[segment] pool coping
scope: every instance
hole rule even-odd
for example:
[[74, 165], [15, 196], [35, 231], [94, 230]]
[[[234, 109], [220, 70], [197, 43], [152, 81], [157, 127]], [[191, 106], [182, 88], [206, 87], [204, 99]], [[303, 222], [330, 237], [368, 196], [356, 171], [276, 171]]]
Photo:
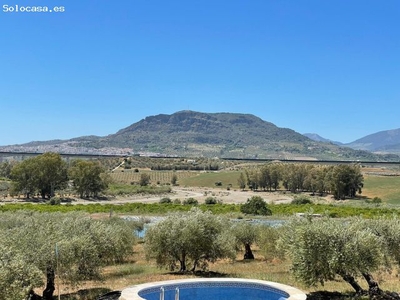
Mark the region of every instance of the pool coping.
[[158, 287], [183, 284], [204, 283], [210, 282], [215, 283], [217, 282], [226, 283], [230, 282], [235, 283], [250, 283], [264, 285], [268, 287], [282, 291], [288, 294], [290, 296], [286, 300], [305, 300], [307, 296], [305, 293], [298, 289], [291, 286], [274, 282], [266, 281], [262, 280], [239, 278], [192, 278], [188, 279], [184, 279], [163, 281], [152, 282], [136, 285], [123, 289], [119, 298], [119, 300], [146, 300], [139, 296], [139, 292], [145, 289], [148, 289]]

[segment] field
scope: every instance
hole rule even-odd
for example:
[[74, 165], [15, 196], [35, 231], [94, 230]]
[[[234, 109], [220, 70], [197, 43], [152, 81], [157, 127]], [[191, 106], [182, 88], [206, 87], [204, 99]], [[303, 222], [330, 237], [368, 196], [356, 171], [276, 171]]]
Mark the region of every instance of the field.
[[369, 198], [379, 197], [386, 203], [396, 205], [400, 205], [400, 176], [378, 176], [366, 175], [364, 182], [363, 194]]
[[196, 176], [200, 173], [197, 171], [159, 171], [143, 170], [137, 171], [130, 169], [128, 170], [116, 170], [111, 173], [110, 174], [113, 180], [118, 183], [130, 184], [135, 183], [139, 183], [142, 174], [148, 174], [150, 177], [150, 184], [170, 184], [174, 174], [177, 176], [177, 180], [180, 181], [192, 177]]
[[[219, 190], [236, 190], [239, 188], [237, 182], [241, 171], [218, 171], [214, 172], [206, 171], [162, 171], [140, 170], [140, 172], [135, 172], [132, 170], [118, 170], [111, 174], [112, 178], [117, 182], [126, 183], [139, 182], [141, 173], [149, 174], [151, 179], [151, 183], [156, 184], [169, 184], [174, 174], [178, 177], [178, 185], [181, 187], [208, 188], [208, 189], [215, 188]], [[393, 205], [400, 205], [400, 177], [398, 173], [394, 173], [390, 171], [383, 171], [378, 168], [366, 168], [364, 172], [364, 185], [361, 196], [367, 199], [372, 199], [377, 196], [385, 203]]]

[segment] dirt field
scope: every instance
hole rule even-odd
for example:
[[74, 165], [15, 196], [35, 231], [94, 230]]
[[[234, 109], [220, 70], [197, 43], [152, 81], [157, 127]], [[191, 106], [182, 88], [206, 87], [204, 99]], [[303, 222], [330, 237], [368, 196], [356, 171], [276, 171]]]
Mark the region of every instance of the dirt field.
[[[199, 203], [203, 203], [207, 197], [213, 197], [227, 204], [234, 203], [238, 204], [241, 203], [245, 203], [247, 199], [253, 196], [259, 196], [269, 203], [288, 203], [294, 198], [279, 192], [255, 192], [247, 190], [246, 191], [234, 190], [224, 190], [216, 188], [202, 188], [190, 187], [186, 188], [174, 187], [171, 193], [156, 196], [152, 195], [146, 196], [139, 195], [135, 196], [117, 197], [111, 200], [113, 204], [120, 204], [133, 202], [152, 203], [159, 202], [161, 198], [166, 197], [170, 198], [172, 201], [178, 199], [182, 201], [188, 198], [195, 198]], [[76, 199], [73, 204], [81, 203], [83, 204], [104, 203], [104, 200], [91, 200], [89, 201], [81, 199]]]

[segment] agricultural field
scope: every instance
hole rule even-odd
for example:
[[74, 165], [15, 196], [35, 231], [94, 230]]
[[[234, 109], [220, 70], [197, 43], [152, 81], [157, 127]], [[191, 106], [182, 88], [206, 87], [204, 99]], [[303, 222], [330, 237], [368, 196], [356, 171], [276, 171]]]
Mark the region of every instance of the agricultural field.
[[371, 199], [377, 197], [381, 198], [385, 203], [396, 205], [400, 205], [400, 176], [383, 176], [366, 175], [364, 178], [364, 185], [363, 190], [361, 194]]
[[118, 183], [129, 184], [137, 184], [140, 182], [140, 178], [142, 174], [148, 174], [150, 177], [150, 184], [157, 184], [159, 185], [170, 184], [172, 179], [174, 175], [176, 175], [178, 182], [187, 178], [196, 176], [201, 172], [197, 171], [162, 171], [140, 170], [136, 171], [131, 169], [127, 170], [123, 170], [119, 169], [114, 171], [110, 173], [110, 175], [114, 182]]

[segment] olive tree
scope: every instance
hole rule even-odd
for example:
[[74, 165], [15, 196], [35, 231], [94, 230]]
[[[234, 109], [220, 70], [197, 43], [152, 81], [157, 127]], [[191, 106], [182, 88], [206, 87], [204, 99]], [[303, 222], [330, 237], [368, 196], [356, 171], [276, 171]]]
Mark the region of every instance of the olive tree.
[[42, 279], [40, 270], [34, 265], [30, 263], [27, 263], [25, 257], [21, 253], [17, 252], [8, 245], [0, 244], [0, 291], [1, 289], [0, 300], [20, 300], [25, 298], [33, 288], [38, 287], [42, 285]]
[[254, 259], [254, 255], [251, 249], [251, 245], [255, 243], [257, 239], [258, 235], [259, 227], [258, 225], [253, 224], [243, 221], [239, 221], [234, 223], [232, 227], [232, 231], [237, 241], [237, 246], [240, 250], [243, 246], [245, 250], [244, 257], [244, 259]]
[[271, 260], [277, 258], [281, 259], [284, 258], [284, 251], [278, 246], [278, 242], [281, 236], [282, 226], [269, 226], [265, 225], [259, 227], [258, 234], [256, 242], [259, 247], [259, 253], [263, 256], [265, 260]]
[[355, 278], [362, 276], [367, 282], [370, 290], [378, 288], [370, 273], [376, 270], [385, 263], [385, 250], [382, 237], [375, 234], [370, 228], [360, 225], [359, 221], [355, 220], [344, 223], [329, 219], [322, 219], [318, 220], [309, 218], [292, 220], [285, 228], [279, 243], [290, 259], [292, 263], [292, 270], [296, 278], [310, 286], [318, 284], [322, 284], [327, 281], [334, 280], [339, 277], [351, 285], [357, 293], [365, 292]]
[[145, 247], [147, 258], [155, 258], [158, 266], [163, 267], [167, 267], [174, 271], [178, 267], [180, 272], [186, 272], [190, 267], [192, 272], [198, 267], [204, 270], [208, 265], [209, 262], [214, 262], [218, 259], [223, 258], [229, 258], [234, 259], [235, 255], [235, 239], [229, 231], [229, 221], [222, 217], [213, 215], [211, 212], [203, 212], [197, 208], [193, 208], [188, 212], [184, 212], [174, 213], [150, 227], [146, 233], [145, 240]]
[[[20, 212], [18, 213], [2, 213], [0, 220], [0, 245], [7, 246], [22, 259], [24, 265], [32, 267], [33, 272], [40, 271], [41, 277], [46, 279], [45, 288], [43, 292], [43, 300], [52, 299], [55, 288], [55, 277], [57, 272], [60, 279], [67, 284], [75, 284], [81, 281], [100, 278], [101, 267], [106, 264], [121, 261], [132, 252], [132, 247], [135, 240], [133, 231], [128, 222], [121, 219], [99, 220], [92, 219], [81, 213], [42, 213]], [[35, 285], [36, 281], [31, 278], [24, 286]], [[21, 287], [21, 291], [26, 291], [25, 287]]]

